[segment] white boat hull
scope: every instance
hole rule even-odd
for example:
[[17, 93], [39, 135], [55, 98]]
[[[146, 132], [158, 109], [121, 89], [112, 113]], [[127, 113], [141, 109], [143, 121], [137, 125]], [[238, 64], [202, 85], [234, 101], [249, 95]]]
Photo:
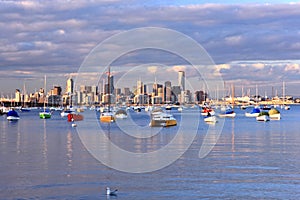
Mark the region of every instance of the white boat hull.
[[128, 116], [124, 114], [117, 114], [116, 113], [115, 118], [120, 119], [126, 119]]
[[231, 113], [229, 114], [220, 114], [219, 117], [225, 117], [234, 118], [236, 115], [236, 113]]
[[263, 115], [256, 117], [256, 119], [257, 121], [261, 121], [265, 122], [270, 120], [270, 117], [267, 115]]
[[16, 121], [20, 119], [20, 117], [12, 116], [7, 116], [7, 120], [10, 121]]
[[271, 121], [272, 120], [280, 120], [281, 118], [281, 117], [280, 113], [276, 114], [269, 115]]
[[216, 123], [217, 121], [216, 117], [214, 116], [210, 116], [212, 117], [208, 117], [204, 118], [204, 121], [208, 123]]
[[245, 113], [245, 116], [248, 117], [258, 117], [259, 113]]

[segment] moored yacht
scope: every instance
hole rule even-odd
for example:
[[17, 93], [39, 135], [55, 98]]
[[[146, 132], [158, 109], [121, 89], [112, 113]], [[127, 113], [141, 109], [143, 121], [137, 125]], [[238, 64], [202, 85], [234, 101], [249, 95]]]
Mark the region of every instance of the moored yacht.
[[9, 111], [8, 110], [7, 116], [7, 120], [12, 121], [16, 121], [20, 119], [20, 118], [17, 112], [13, 109]]
[[169, 113], [160, 112], [162, 113], [158, 113], [151, 116], [151, 120], [149, 126], [154, 127], [164, 127], [175, 126], [177, 125], [177, 121], [172, 114], [167, 114]]

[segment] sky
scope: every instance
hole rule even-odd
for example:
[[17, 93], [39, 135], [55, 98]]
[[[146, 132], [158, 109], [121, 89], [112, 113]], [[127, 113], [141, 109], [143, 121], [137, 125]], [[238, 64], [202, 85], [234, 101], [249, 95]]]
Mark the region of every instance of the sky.
[[[49, 88], [55, 85], [61, 85], [64, 89], [67, 78], [76, 74], [85, 59], [98, 44], [115, 35], [130, 30], [143, 27], [155, 27], [171, 29], [184, 34], [199, 43], [217, 65], [211, 67], [211, 72], [220, 74], [226, 83], [236, 85], [238, 92], [242, 87], [253, 88], [258, 84], [262, 93], [266, 91], [270, 92], [272, 87], [281, 92], [282, 81], [286, 82], [287, 92], [291, 95], [300, 96], [300, 92], [298, 88], [300, 82], [300, 4], [289, 1], [257, 1], [241, 0], [237, 1], [171, 0], [158, 1], [122, 0], [40, 0], [30, 1], [0, 0], [0, 89], [1, 95], [13, 94], [16, 88], [22, 89], [25, 83], [27, 92], [33, 92], [43, 86], [44, 74], [47, 74], [47, 84]], [[140, 52], [132, 52], [122, 56], [113, 64], [117, 66], [145, 66], [145, 71], [149, 71], [147, 63], [168, 66], [173, 69], [177, 66], [184, 66], [189, 75], [187, 64], [184, 60], [158, 51]], [[131, 81], [135, 82], [141, 75], [132, 74]], [[164, 79], [163, 75], [160, 80]]]

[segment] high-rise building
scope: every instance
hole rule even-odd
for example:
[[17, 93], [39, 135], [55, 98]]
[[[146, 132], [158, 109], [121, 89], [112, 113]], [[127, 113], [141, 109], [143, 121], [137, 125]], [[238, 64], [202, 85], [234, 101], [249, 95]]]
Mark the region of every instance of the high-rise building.
[[91, 92], [95, 94], [93, 95], [97, 95], [98, 93], [98, 86], [92, 86], [91, 88]]
[[171, 103], [172, 97], [171, 99], [172, 92], [171, 83], [170, 81], [166, 81], [165, 83], [164, 92], [164, 101], [167, 103]]
[[137, 95], [144, 94], [145, 93], [144, 89], [144, 85], [142, 81], [138, 80], [140, 81], [137, 81], [137, 88], [136, 93]]
[[153, 91], [153, 96], [157, 96], [158, 94], [158, 90], [159, 88], [163, 88], [163, 85], [159, 84], [155, 82], [153, 85], [153, 89], [152, 93]]
[[16, 89], [15, 94], [15, 102], [21, 102], [21, 94], [19, 89]]
[[178, 74], [178, 84], [180, 87], [181, 91], [185, 91], [185, 72], [183, 71], [179, 71]]
[[195, 94], [195, 102], [200, 103], [201, 103], [206, 100], [207, 96], [207, 95], [208, 94], [203, 91], [196, 91]]
[[161, 88], [158, 88], [158, 95], [156, 96], [161, 97], [162, 102], [164, 102], [165, 101], [164, 96], [164, 91], [163, 87], [159, 87]]
[[70, 78], [67, 80], [66, 87], [66, 93], [68, 94], [72, 94], [74, 91], [74, 83], [72, 78]]
[[62, 90], [60, 86], [54, 86], [53, 90], [52, 88], [51, 91], [51, 95], [61, 95], [61, 92]]
[[108, 79], [110, 88], [109, 93], [112, 94], [114, 93], [114, 76], [110, 75]]
[[179, 97], [181, 93], [180, 86], [172, 86], [172, 102], [178, 102], [179, 101]]
[[113, 94], [114, 92], [114, 77], [113, 76], [109, 76], [108, 78], [108, 82], [109, 83], [105, 84], [104, 90], [105, 88], [105, 94]]

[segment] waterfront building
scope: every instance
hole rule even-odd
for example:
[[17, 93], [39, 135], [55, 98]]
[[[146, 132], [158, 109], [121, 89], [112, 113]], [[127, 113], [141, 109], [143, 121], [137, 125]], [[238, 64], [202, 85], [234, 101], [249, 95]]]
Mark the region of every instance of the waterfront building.
[[162, 104], [163, 102], [163, 100], [161, 96], [152, 96], [151, 100], [152, 104]]
[[134, 103], [138, 105], [143, 105], [148, 104], [148, 95], [146, 94], [138, 94], [140, 95], [135, 95], [134, 99]]

